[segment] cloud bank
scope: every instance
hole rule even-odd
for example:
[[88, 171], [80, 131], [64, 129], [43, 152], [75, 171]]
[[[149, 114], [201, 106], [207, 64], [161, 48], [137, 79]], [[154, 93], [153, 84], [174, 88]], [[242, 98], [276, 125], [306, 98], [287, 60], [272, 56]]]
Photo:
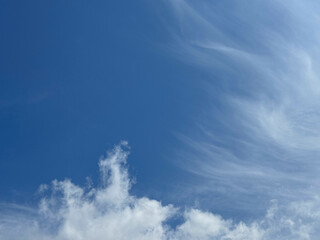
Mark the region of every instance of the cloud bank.
[[[44, 194], [37, 208], [32, 208], [11, 204], [2, 204], [0, 219], [0, 239], [13, 240], [23, 239], [28, 240], [133, 240], [212, 240], [216, 239], [233, 240], [302, 239], [313, 239], [320, 234], [320, 206], [318, 198], [308, 202], [293, 202], [286, 206], [279, 206], [275, 200], [264, 217], [248, 222], [234, 222], [230, 219], [225, 219], [221, 216], [208, 212], [193, 208], [180, 209], [171, 205], [164, 205], [159, 201], [143, 197], [138, 198], [130, 194], [130, 188], [132, 184], [128, 175], [126, 164], [127, 158], [129, 153], [127, 143], [123, 142], [108, 153], [107, 157], [99, 162], [101, 177], [101, 184], [97, 187], [90, 186], [82, 187], [75, 185], [69, 180], [60, 181], [54, 180], [50, 186], [42, 185], [39, 190]], [[170, 219], [181, 218], [181, 223], [175, 226], [169, 223]]]

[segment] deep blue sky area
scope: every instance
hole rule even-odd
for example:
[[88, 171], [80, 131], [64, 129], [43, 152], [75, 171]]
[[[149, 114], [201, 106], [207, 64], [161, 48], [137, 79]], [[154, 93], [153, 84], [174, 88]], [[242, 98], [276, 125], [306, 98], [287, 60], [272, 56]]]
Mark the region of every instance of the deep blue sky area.
[[71, 178], [75, 183], [84, 184], [86, 175], [98, 181], [98, 160], [109, 149], [122, 140], [128, 140], [131, 147], [131, 153], [129, 161], [130, 171], [138, 180], [136, 189], [152, 190], [156, 185], [160, 191], [169, 184], [169, 179], [174, 179], [178, 170], [168, 161], [174, 148], [178, 143], [175, 134], [191, 125], [189, 115], [197, 114], [197, 106], [200, 102], [201, 95], [189, 80], [195, 73], [190, 71], [189, 67], [163, 53], [165, 44], [171, 40], [163, 21], [171, 15], [161, 11], [161, 4], [157, 8], [146, 1], [50, 1], [0, 1], [0, 8], [0, 155], [0, 200], [29, 201], [41, 183], [49, 183], [54, 179]]

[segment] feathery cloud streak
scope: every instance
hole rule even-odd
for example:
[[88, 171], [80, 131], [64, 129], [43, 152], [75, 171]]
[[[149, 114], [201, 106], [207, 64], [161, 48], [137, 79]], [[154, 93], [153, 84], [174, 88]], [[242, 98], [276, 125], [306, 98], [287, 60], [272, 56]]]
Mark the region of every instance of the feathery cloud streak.
[[239, 208], [255, 209], [256, 200], [254, 196], [260, 196], [264, 199], [276, 198], [283, 201], [312, 198], [319, 188], [320, 124], [320, 86], [318, 65], [320, 61], [319, 49], [320, 37], [318, 29], [320, 5], [314, 1], [303, 2], [299, 1], [251, 1], [247, 2], [227, 1], [220, 4], [214, 1], [173, 0], [169, 2], [179, 27], [174, 31], [175, 47], [172, 51], [173, 55], [180, 57], [189, 64], [208, 73], [210, 79], [203, 84], [209, 100], [200, 107], [203, 114], [195, 120], [199, 123], [198, 132], [179, 136], [189, 147], [180, 152], [181, 167], [208, 180], [204, 191], [212, 191], [229, 199], [232, 204], [235, 197], [243, 203]]

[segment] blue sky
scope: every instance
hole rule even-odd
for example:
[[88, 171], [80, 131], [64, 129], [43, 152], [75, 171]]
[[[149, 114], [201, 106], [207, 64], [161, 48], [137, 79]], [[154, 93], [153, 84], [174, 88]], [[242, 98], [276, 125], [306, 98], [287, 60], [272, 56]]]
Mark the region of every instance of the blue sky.
[[187, 101], [200, 93], [195, 92], [190, 81], [189, 72], [183, 64], [162, 53], [159, 46], [169, 41], [166, 31], [153, 6], [143, 1], [132, 3], [101, 1], [91, 3], [78, 1], [34, 2], [10, 2], [6, 1], [2, 3], [1, 24], [2, 33], [1, 44], [1, 124], [2, 128], [1, 141], [1, 198], [14, 197], [13, 190], [26, 195], [35, 190], [40, 183], [67, 176], [80, 183], [88, 175], [95, 178], [97, 174], [97, 160], [110, 148], [124, 139], [129, 141], [132, 148], [131, 164], [136, 175], [148, 182], [153, 181], [157, 184], [162, 183], [163, 173], [169, 174], [171, 166], [165, 162], [177, 141], [172, 133], [186, 128], [191, 121], [186, 119], [190, 111], [196, 111], [196, 101]]
[[320, 37], [318, 29], [320, 5], [315, 1], [197, 1], [193, 0], [129, 1], [5, 1], [0, 1], [0, 204], [0, 239], [19, 239], [19, 232], [26, 232], [26, 239], [166, 239], [171, 240], [190, 239], [315, 239], [320, 232], [319, 176], [320, 110], [319, 55]]

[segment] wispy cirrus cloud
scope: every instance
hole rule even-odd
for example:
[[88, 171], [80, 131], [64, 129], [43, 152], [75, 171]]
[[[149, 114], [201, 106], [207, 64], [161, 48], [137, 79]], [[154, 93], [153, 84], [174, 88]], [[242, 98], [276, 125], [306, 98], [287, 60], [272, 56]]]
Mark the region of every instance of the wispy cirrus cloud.
[[171, 53], [188, 64], [205, 71], [210, 76], [205, 83], [198, 82], [194, 84], [203, 84], [207, 99], [199, 108], [206, 113], [194, 118], [198, 122], [197, 131], [178, 135], [180, 139], [188, 146], [179, 152], [178, 165], [207, 181], [202, 181], [204, 192], [210, 191], [230, 199], [231, 207], [235, 207], [233, 203], [234, 198], [242, 200], [243, 204], [239, 208], [255, 209], [256, 200], [252, 196], [257, 195], [263, 200], [275, 198], [286, 201], [312, 197], [319, 188], [319, 181], [320, 131], [320, 86], [318, 66], [320, 62], [319, 48], [320, 38], [318, 27], [320, 5], [314, 1], [303, 2], [297, 1], [275, 1], [261, 2], [251, 1], [247, 2], [227, 1], [222, 4], [210, 1], [168, 1], [179, 26], [173, 31], [177, 43]]
[[[286, 206], [281, 206], [274, 202], [264, 217], [248, 222], [234, 222], [230, 219], [226, 219], [216, 214], [193, 208], [182, 210], [171, 205], [164, 205], [159, 201], [143, 197], [139, 198], [129, 193], [131, 182], [127, 172], [126, 163], [128, 154], [127, 143], [123, 142], [110, 151], [107, 158], [100, 161], [99, 166], [101, 174], [101, 186], [96, 188], [90, 187], [81, 187], [74, 184], [69, 180], [60, 181], [54, 180], [51, 185], [51, 191], [44, 194], [37, 208], [33, 208], [10, 204], [2, 204], [0, 215], [0, 239], [13, 240], [20, 239], [45, 240], [77, 240], [88, 239], [92, 240], [113, 239], [120, 240], [124, 239], [173, 240], [187, 239], [191, 240], [202, 239], [254, 240], [283, 239], [312, 239], [319, 234], [320, 212], [319, 198], [308, 202], [294, 202]], [[174, 227], [167, 222], [170, 218], [182, 217], [182, 223]]]

